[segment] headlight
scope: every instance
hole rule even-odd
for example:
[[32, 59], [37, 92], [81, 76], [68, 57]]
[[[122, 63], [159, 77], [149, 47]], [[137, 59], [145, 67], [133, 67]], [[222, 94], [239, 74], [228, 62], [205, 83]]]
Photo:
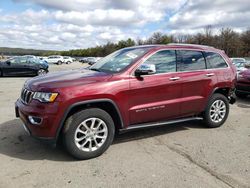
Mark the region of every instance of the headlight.
[[55, 101], [55, 100], [58, 95], [58, 93], [51, 93], [39, 92], [35, 92], [33, 96], [33, 99], [39, 100], [41, 102], [51, 102]]

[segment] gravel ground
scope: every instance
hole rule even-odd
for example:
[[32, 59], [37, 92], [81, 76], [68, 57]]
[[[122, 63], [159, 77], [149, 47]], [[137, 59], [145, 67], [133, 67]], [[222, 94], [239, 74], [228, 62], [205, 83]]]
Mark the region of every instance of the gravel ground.
[[[95, 159], [84, 161], [76, 161], [64, 151], [61, 147], [54, 149], [35, 140], [27, 136], [21, 125], [21, 121], [15, 118], [14, 111], [14, 102], [19, 97], [21, 89], [26, 78], [0, 78], [0, 159], [1, 163], [0, 174], [0, 187], [90, 187], [188, 187], [192, 188], [199, 187], [250, 187], [250, 98], [242, 100], [238, 100], [236, 104], [231, 105], [231, 111], [228, 119], [222, 127], [215, 129], [210, 129], [204, 128], [200, 122], [192, 122], [131, 132], [117, 136], [112, 146], [101, 156]], [[50, 65], [50, 72], [82, 67], [83, 65], [76, 62], [70, 65]]]

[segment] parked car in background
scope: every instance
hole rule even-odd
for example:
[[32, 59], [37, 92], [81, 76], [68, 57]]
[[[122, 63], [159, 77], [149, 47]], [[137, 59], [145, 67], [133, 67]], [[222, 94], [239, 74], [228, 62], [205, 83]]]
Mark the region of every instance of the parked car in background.
[[86, 58], [88, 59], [86, 60], [89, 65], [92, 65], [99, 61], [101, 58], [102, 57], [88, 57], [90, 58]]
[[239, 72], [246, 69], [246, 67], [245, 67], [247, 63], [248, 62], [241, 61], [237, 61], [239, 62], [235, 62], [234, 64], [237, 70], [237, 72]]
[[244, 69], [239, 72], [238, 72], [237, 76], [236, 89], [236, 96], [241, 97], [239, 98], [247, 97], [245, 96], [250, 95], [250, 64], [245, 64]]
[[89, 57], [86, 59], [86, 63], [89, 63], [87, 64], [92, 65], [96, 63], [97, 61], [95, 57]]
[[74, 63], [73, 62], [73, 58], [72, 58], [68, 56], [63, 56], [64, 61], [62, 62], [68, 64]]
[[27, 56], [19, 56], [21, 57], [16, 57], [9, 59], [4, 62], [0, 62], [0, 76], [30, 76], [43, 75], [47, 73], [49, 68], [48, 64], [40, 60], [40, 59]]
[[236, 64], [240, 62], [244, 62], [245, 64], [246, 60], [245, 58], [240, 58], [236, 57], [238, 58], [235, 57], [233, 58], [229, 58], [231, 59], [233, 64]]
[[16, 102], [16, 116], [22, 119], [25, 129], [31, 135], [56, 145], [57, 139], [61, 138], [68, 152], [78, 159], [87, 159], [99, 156], [110, 146], [113, 141], [115, 133], [121, 131], [126, 131], [155, 126], [166, 126], [172, 123], [178, 123], [193, 120], [202, 120], [207, 127], [213, 128], [221, 126], [227, 119], [229, 112], [229, 103], [233, 104], [235, 100], [233, 94], [236, 75], [236, 70], [224, 51], [211, 47], [196, 45], [174, 44], [170, 45], [151, 45], [130, 47], [119, 50], [102, 59], [89, 68], [56, 73], [27, 80], [23, 87], [20, 98]]
[[79, 61], [79, 62], [84, 63], [86, 62], [84, 61], [88, 58], [86, 57], [82, 57], [84, 58], [80, 58]]
[[84, 63], [88, 63], [89, 65], [93, 65], [94, 64], [101, 59], [103, 58], [101, 57], [83, 57], [85, 58], [80, 58], [79, 62]]
[[60, 64], [64, 63], [64, 59], [63, 56], [57, 55], [54, 55], [50, 56], [46, 59], [45, 59], [49, 64], [53, 64], [62, 65]]

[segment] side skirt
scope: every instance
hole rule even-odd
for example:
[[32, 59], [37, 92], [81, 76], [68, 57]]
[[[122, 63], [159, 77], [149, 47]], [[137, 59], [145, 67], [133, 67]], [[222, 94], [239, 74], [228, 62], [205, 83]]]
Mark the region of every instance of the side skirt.
[[162, 126], [170, 124], [174, 124], [188, 121], [197, 120], [203, 120], [203, 118], [201, 117], [188, 117], [190, 118], [185, 118], [173, 120], [167, 121], [156, 122], [146, 123], [131, 125], [126, 128], [122, 129], [120, 129], [120, 133], [124, 133], [125, 132], [139, 129], [155, 127]]

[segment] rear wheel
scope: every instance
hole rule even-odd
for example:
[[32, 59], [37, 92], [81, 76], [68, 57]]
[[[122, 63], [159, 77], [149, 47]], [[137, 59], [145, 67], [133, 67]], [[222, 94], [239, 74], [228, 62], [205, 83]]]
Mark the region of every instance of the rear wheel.
[[43, 69], [39, 69], [37, 72], [38, 77], [39, 76], [47, 74], [47, 71]]
[[100, 156], [101, 154], [105, 152], [112, 142], [114, 137], [115, 130], [113, 121], [110, 115], [106, 112], [100, 109], [96, 108], [89, 109], [83, 110], [74, 114], [67, 119], [64, 129], [64, 133], [63, 138], [64, 144], [68, 152], [75, 157], [79, 159], [88, 159]]
[[204, 122], [208, 127], [213, 128], [220, 127], [226, 120], [228, 116], [229, 112], [229, 102], [227, 98], [224, 95], [220, 94], [217, 93], [212, 96], [209, 101], [205, 111], [204, 114]]
[[70, 64], [72, 62], [68, 61], [67, 60], [66, 64]]
[[62, 61], [58, 61], [57, 64], [60, 65], [62, 64]]

